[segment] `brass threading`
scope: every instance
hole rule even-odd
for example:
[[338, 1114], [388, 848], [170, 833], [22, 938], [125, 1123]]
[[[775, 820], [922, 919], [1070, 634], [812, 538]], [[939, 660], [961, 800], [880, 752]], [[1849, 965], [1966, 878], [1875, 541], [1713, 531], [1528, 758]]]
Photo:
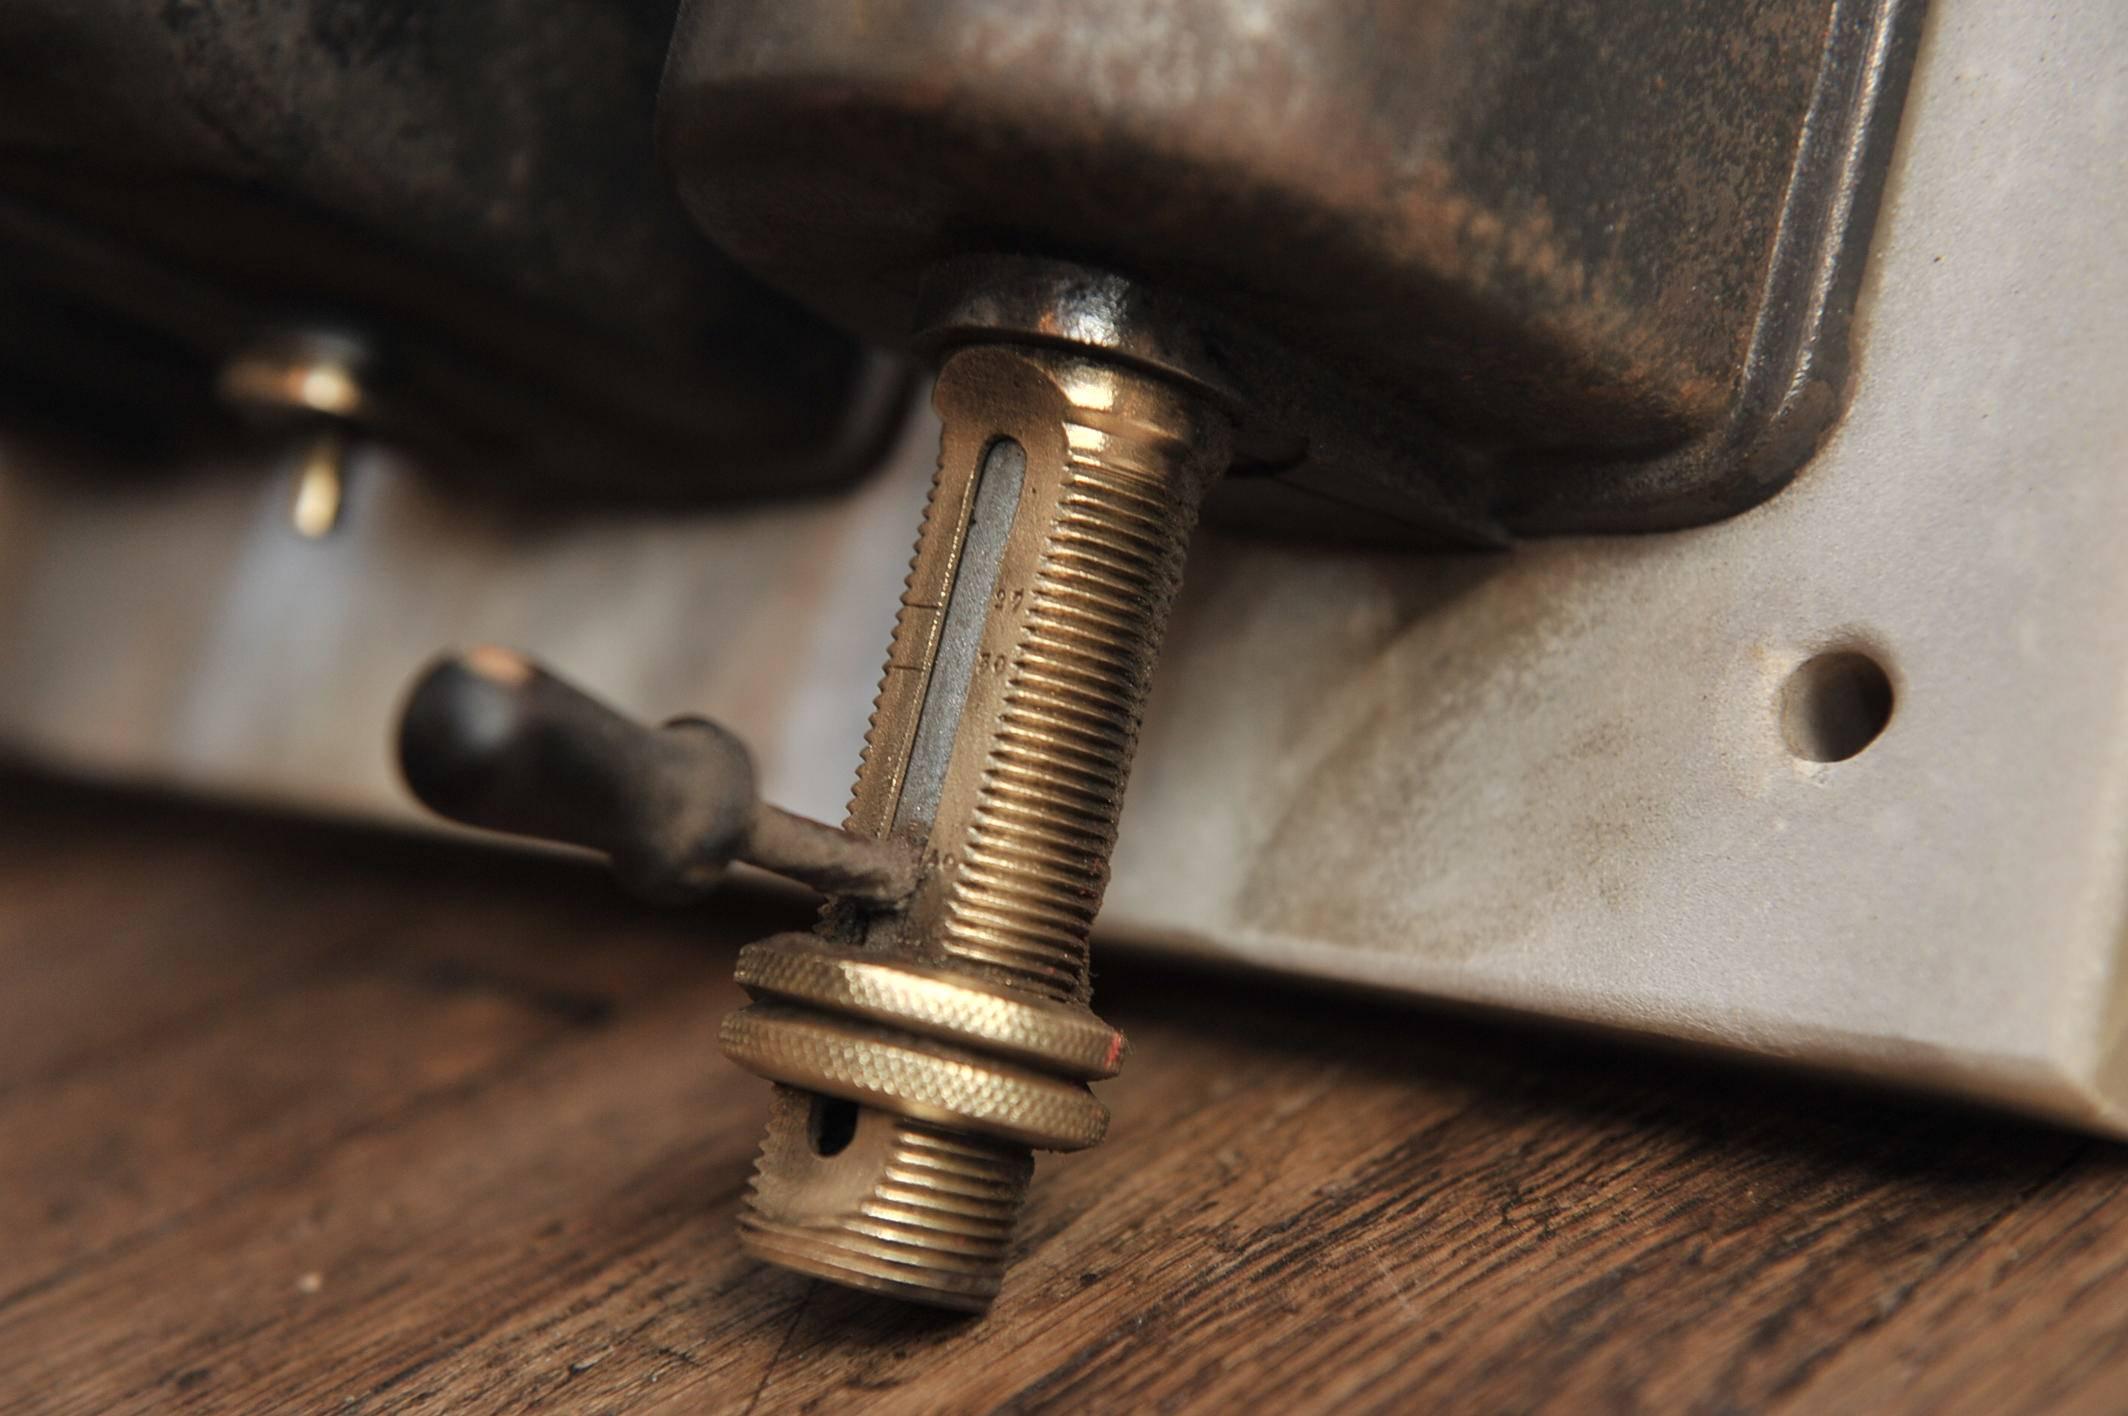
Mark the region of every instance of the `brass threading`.
[[[1119, 1060], [1122, 1040], [1089, 1012], [1088, 936], [1100, 906], [1146, 693], [1205, 488], [1229, 456], [1228, 418], [1185, 385], [1077, 352], [1000, 343], [962, 348], [943, 364], [933, 400], [944, 426], [939, 461], [866, 743], [848, 823], [852, 831], [921, 842], [917, 889], [899, 911], [829, 910], [816, 943], [824, 956], [864, 962], [829, 974], [817, 959], [759, 957], [745, 976], [762, 1000], [727, 1023], [727, 1051], [781, 1086], [740, 1230], [757, 1257], [812, 1275], [928, 1303], [979, 1311], [995, 1297], [1032, 1160], [1025, 1141], [1071, 1149], [1097, 1140], [1106, 1114], [1087, 1096], [1084, 1116], [1064, 1103]], [[847, 1144], [823, 1144], [822, 1109], [860, 1103]], [[878, 967], [910, 970], [909, 988], [885, 987]], [[966, 998], [938, 981], [965, 978]], [[1014, 1011], [990, 1000], [1027, 999]]]

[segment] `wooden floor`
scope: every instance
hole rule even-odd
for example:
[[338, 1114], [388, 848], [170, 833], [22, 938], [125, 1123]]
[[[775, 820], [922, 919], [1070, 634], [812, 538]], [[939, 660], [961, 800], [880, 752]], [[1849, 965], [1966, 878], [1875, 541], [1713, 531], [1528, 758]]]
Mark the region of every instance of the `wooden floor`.
[[1015, 1272], [990, 1319], [954, 1321], [759, 1268], [738, 1255], [732, 1227], [767, 1089], [723, 1064], [714, 1046], [734, 945], [792, 915], [761, 902], [666, 917], [626, 905], [591, 873], [0, 777], [0, 1404], [10, 1412], [160, 1409], [400, 1411], [1174, 1409], [2128, 1410], [2128, 1174], [2123, 1149], [2062, 1133], [1755, 1076], [1704, 1063], [1243, 981], [1109, 962], [1098, 1002], [1135, 1040], [1105, 1148], [1042, 1162]]

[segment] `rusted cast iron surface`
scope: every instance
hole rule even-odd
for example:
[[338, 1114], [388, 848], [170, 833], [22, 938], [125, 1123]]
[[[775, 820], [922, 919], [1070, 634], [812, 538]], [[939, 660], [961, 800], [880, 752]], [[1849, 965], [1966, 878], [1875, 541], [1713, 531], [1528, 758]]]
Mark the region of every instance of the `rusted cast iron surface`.
[[[1791, 475], [1836, 409], [1842, 309], [1872, 214], [1871, 176], [1881, 163], [1920, 6], [1907, 0], [1702, 0], [1655, 7], [1628, 0], [1407, 0], [1385, 5], [1067, 0], [1004, 7], [977, 0], [890, 0], [854, 11], [834, 0], [694, 0], [683, 9], [662, 101], [662, 137], [690, 208], [719, 242], [768, 279], [882, 339], [906, 335], [923, 273], [942, 258], [989, 250], [1071, 255], [1197, 301], [1237, 384], [1310, 444], [1286, 480], [1468, 542], [1519, 530], [1626, 529], [1704, 520], [1761, 500]], [[1772, 435], [1793, 414], [1808, 424], [1799, 435]]]

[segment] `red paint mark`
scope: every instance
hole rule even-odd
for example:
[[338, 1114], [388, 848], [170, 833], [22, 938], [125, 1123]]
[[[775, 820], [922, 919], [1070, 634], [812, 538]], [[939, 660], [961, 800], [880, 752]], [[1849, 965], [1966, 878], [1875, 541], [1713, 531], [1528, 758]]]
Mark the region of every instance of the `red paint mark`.
[[1104, 1070], [1114, 1070], [1119, 1062], [1125, 1046], [1125, 1037], [1118, 1032], [1113, 1034], [1107, 1055], [1104, 1064]]

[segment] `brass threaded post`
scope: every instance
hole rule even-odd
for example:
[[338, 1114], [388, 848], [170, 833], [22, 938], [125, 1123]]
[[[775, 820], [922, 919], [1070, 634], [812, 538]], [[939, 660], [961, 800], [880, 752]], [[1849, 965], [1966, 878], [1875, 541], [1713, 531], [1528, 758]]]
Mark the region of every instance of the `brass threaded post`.
[[[1030, 1145], [1070, 1149], [1097, 1140], [1106, 1116], [1083, 1083], [1114, 1071], [1123, 1041], [1089, 1014], [1088, 936], [1100, 905], [1144, 700], [1204, 489], [1226, 460], [1231, 434], [1226, 417], [1190, 388], [1094, 356], [1004, 343], [963, 348], [943, 365], [933, 400], [943, 422], [941, 453], [852, 802], [849, 829], [922, 844], [917, 888], [900, 912], [865, 914], [847, 904], [829, 910], [818, 936], [768, 941], [742, 957], [741, 978], [761, 1001], [726, 1023], [726, 1052], [780, 1084], [740, 1233], [759, 1258], [834, 1281], [943, 1306], [980, 1310], [996, 1295], [1031, 1167]], [[907, 975], [908, 988], [883, 985], [881, 967]]]

